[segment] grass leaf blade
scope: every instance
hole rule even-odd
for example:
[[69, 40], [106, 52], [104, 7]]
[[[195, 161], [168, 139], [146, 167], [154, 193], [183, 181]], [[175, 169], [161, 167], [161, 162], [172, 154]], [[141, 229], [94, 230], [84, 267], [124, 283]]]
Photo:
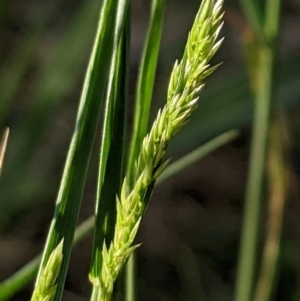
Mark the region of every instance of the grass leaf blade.
[[149, 25], [139, 70], [134, 113], [134, 123], [133, 134], [129, 150], [129, 156], [127, 166], [127, 173], [129, 176], [129, 181], [131, 181], [131, 177], [132, 169], [134, 169], [134, 162], [138, 155], [143, 139], [147, 133], [148, 127], [150, 108], [152, 97], [158, 57], [163, 25], [165, 0], [152, 0], [151, 13]]
[[73, 239], [88, 167], [91, 152], [98, 120], [100, 105], [106, 86], [106, 80], [109, 70], [113, 46], [113, 36], [111, 33], [115, 27], [116, 5], [114, 1], [104, 1], [102, 6], [98, 28], [83, 88], [78, 111], [75, 128], [70, 147], [56, 203], [55, 214], [49, 232], [37, 280], [38, 284], [43, 269], [48, 261], [50, 255], [57, 246], [60, 241], [64, 238], [63, 257], [60, 273], [57, 280], [57, 287], [54, 299], [56, 301], [61, 300], [66, 275], [71, 252], [71, 247]]
[[106, 100], [105, 115], [103, 125], [102, 143], [100, 153], [100, 159], [97, 189], [95, 230], [94, 233], [94, 241], [92, 261], [90, 269], [90, 278], [93, 284], [100, 273], [102, 265], [102, 250], [104, 241], [108, 246], [113, 237], [116, 214], [116, 205], [115, 198], [120, 190], [121, 181], [123, 177], [123, 156], [125, 125], [125, 106], [127, 90], [128, 58], [129, 38], [129, 28], [130, 22], [129, 17], [128, 0], [123, 1], [119, 1], [118, 15], [117, 20], [117, 30], [123, 31], [120, 41], [115, 34], [113, 58], [111, 65]]

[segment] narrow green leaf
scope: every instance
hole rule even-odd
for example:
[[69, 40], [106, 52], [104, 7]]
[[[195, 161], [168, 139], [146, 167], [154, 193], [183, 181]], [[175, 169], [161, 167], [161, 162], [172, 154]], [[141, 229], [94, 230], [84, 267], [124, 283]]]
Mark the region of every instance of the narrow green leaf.
[[115, 21], [117, 10], [116, 2], [107, 0], [103, 2], [96, 36], [81, 96], [75, 128], [70, 147], [56, 203], [56, 208], [54, 217], [49, 232], [38, 276], [37, 283], [38, 283], [43, 269], [48, 261], [49, 257], [63, 237], [64, 239], [63, 254], [64, 254], [60, 273], [57, 282], [57, 288], [54, 300], [58, 301], [61, 299], [69, 261], [71, 252], [71, 247], [75, 230], [89, 162], [99, 115], [100, 104], [104, 94], [113, 48], [114, 35], [110, 34], [115, 31]]
[[134, 163], [139, 153], [143, 139], [147, 133], [149, 120], [150, 108], [152, 97], [157, 64], [161, 39], [164, 15], [165, 0], [152, 0], [151, 9], [150, 21], [148, 26], [148, 30], [139, 70], [137, 87], [136, 92], [133, 132], [129, 152], [127, 167], [127, 174], [130, 182], [132, 177], [132, 173], [134, 169]]
[[92, 261], [90, 271], [90, 278], [95, 279], [100, 275], [102, 264], [102, 250], [104, 241], [108, 247], [113, 237], [116, 214], [116, 204], [115, 199], [120, 190], [121, 181], [123, 177], [123, 154], [125, 123], [125, 104], [127, 97], [127, 83], [129, 42], [130, 38], [129, 34], [130, 24], [128, 4], [127, 0], [123, 1], [119, 1], [119, 5], [117, 19], [117, 30], [124, 30], [120, 42], [117, 38], [117, 34], [115, 35], [113, 59], [111, 64], [106, 99], [105, 114], [103, 123], [102, 146], [101, 144], [99, 171], [97, 188], [96, 211], [93, 252]]

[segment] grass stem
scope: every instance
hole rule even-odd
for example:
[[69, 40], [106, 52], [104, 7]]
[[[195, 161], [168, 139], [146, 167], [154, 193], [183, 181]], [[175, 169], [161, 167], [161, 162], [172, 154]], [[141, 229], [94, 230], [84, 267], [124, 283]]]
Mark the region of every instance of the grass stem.
[[259, 235], [260, 213], [262, 205], [263, 193], [263, 185], [266, 167], [266, 155], [268, 147], [268, 139], [273, 98], [274, 72], [275, 44], [278, 33], [278, 28], [280, 8], [280, 0], [269, 0], [267, 4], [263, 27], [258, 28], [258, 22], [260, 13], [257, 6], [256, 10], [253, 5], [259, 2], [253, 1], [242, 0], [242, 4], [259, 42], [258, 51], [258, 63], [256, 67], [257, 80], [256, 82], [254, 120], [253, 133], [251, 147], [250, 162], [250, 166], [246, 191], [245, 206], [244, 210], [245, 214], [242, 232], [240, 254], [237, 279], [235, 301], [251, 301], [253, 297], [253, 291], [255, 279], [257, 250]]
[[250, 163], [250, 167], [246, 192], [244, 224], [243, 224], [239, 264], [236, 289], [236, 301], [248, 301], [252, 300], [252, 291], [254, 283], [254, 278], [256, 262], [256, 256], [258, 240], [258, 233], [262, 200], [264, 173], [265, 175], [265, 161], [268, 144], [268, 135], [271, 109], [272, 105], [273, 75], [273, 66], [274, 54], [273, 50], [267, 47], [263, 47], [259, 55], [258, 72], [258, 88], [255, 105], [253, 134], [251, 148]]
[[268, 152], [268, 183], [269, 185], [268, 220], [266, 224], [266, 235], [265, 244], [262, 256], [262, 262], [256, 287], [254, 300], [259, 301], [267, 301], [271, 300], [276, 281], [276, 273], [278, 266], [278, 261], [280, 250], [282, 227], [285, 203], [287, 197], [288, 185], [288, 178], [289, 174], [287, 158], [288, 144], [285, 125], [282, 119], [277, 115], [272, 122], [270, 132], [270, 146]]

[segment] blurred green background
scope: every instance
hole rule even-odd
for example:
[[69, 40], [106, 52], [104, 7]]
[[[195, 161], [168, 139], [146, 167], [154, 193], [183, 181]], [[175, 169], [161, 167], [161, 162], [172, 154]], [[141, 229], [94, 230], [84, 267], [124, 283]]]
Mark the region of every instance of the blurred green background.
[[[169, 147], [173, 160], [229, 129], [239, 129], [242, 133], [237, 140], [215, 152], [157, 188], [142, 225], [138, 238], [143, 244], [139, 251], [138, 274], [139, 300], [199, 300], [199, 296], [204, 293], [206, 300], [232, 300], [247, 167], [253, 103], [244, 55], [245, 44], [252, 36], [237, 1], [229, 0], [225, 2], [225, 24], [222, 34], [226, 38], [214, 62], [224, 62], [217, 72], [209, 79], [196, 114]], [[100, 4], [98, 0], [9, 1], [3, 0], [0, 4], [1, 23], [0, 30], [0, 132], [8, 125], [11, 131], [0, 186], [0, 281], [6, 278], [41, 251], [52, 215], [57, 190], [73, 127], [80, 92], [96, 26]], [[278, 287], [274, 295], [274, 300], [298, 300], [300, 296], [300, 226], [298, 221], [300, 217], [299, 189], [300, 163], [300, 4], [300, 0], [283, 0], [278, 53], [276, 87], [276, 105], [286, 120], [290, 141], [289, 152], [291, 183], [284, 224], [283, 251], [281, 255]], [[165, 24], [153, 104], [153, 116], [164, 101], [169, 75], [174, 61], [181, 56], [188, 32], [200, 2], [192, 0], [167, 0]], [[75, 248], [66, 285], [66, 300], [88, 296], [90, 291], [87, 276], [90, 257], [90, 239], [88, 238]], [[150, 5], [150, 0], [133, 0], [132, 4], [131, 79], [129, 85], [130, 100], [133, 100], [137, 70], [148, 18]], [[98, 139], [89, 174], [80, 220], [84, 220], [93, 212]], [[31, 288], [30, 286], [12, 300], [28, 300]], [[132, 121], [130, 102], [128, 121], [129, 129]]]

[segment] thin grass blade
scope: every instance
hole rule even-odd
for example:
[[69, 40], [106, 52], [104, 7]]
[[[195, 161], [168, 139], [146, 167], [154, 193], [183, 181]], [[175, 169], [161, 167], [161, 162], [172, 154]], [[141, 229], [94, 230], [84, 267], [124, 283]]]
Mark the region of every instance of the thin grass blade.
[[117, 34], [115, 35], [113, 59], [111, 64], [109, 77], [103, 126], [102, 143], [100, 153], [100, 159], [97, 189], [96, 208], [96, 214], [92, 260], [91, 264], [89, 277], [93, 285], [93, 290], [97, 290], [96, 281], [98, 284], [98, 278], [101, 272], [102, 264], [102, 252], [104, 243], [108, 246], [113, 238], [116, 215], [116, 207], [115, 196], [120, 192], [121, 181], [123, 177], [123, 155], [125, 127], [125, 105], [127, 97], [128, 57], [130, 34], [129, 36], [130, 24], [130, 17], [127, 0], [119, 2], [117, 18], [117, 30], [123, 30], [121, 41], [117, 39]]
[[151, 6], [150, 22], [149, 22], [146, 40], [144, 46], [142, 57], [139, 70], [136, 94], [134, 116], [133, 132], [130, 145], [127, 166], [127, 170], [128, 180], [131, 181], [132, 176], [132, 172], [134, 168], [134, 162], [138, 156], [143, 139], [147, 132], [148, 128], [150, 109], [153, 92], [154, 83], [157, 65], [162, 32], [163, 25], [165, 1], [163, 0], [153, 0]]
[[115, 1], [104, 1], [102, 7], [93, 49], [86, 75], [79, 106], [75, 128], [66, 162], [56, 204], [55, 214], [49, 231], [37, 280], [38, 284], [40, 280], [41, 274], [48, 260], [50, 255], [62, 239], [64, 239], [63, 256], [60, 273], [58, 275], [56, 292], [54, 298], [55, 301], [61, 300], [66, 275], [71, 252], [71, 248], [75, 230], [89, 162], [99, 115], [100, 104], [104, 94], [112, 55], [114, 36], [110, 33], [115, 32], [115, 18], [117, 11], [117, 7]]

